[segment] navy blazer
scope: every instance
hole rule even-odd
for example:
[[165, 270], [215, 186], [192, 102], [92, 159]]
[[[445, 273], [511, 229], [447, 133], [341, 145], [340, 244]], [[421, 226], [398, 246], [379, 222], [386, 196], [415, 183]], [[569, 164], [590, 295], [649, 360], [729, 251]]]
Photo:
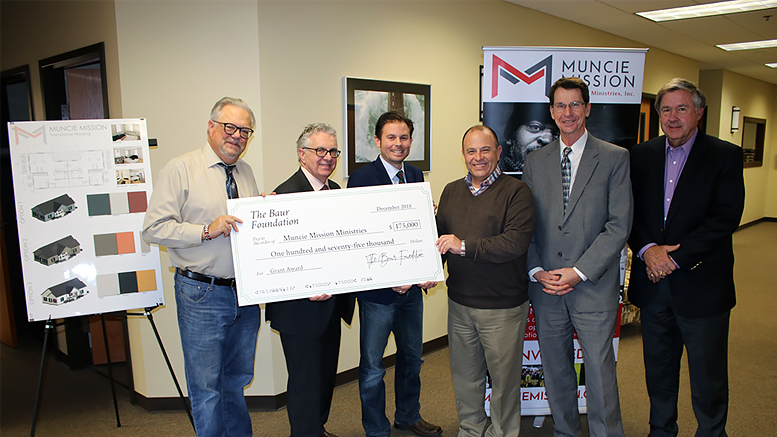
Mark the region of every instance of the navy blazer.
[[[376, 160], [360, 168], [352, 173], [349, 178], [347, 186], [349, 188], [383, 185], [390, 185], [393, 183], [385, 169], [384, 165], [379, 156]], [[371, 302], [383, 304], [392, 304], [399, 294], [390, 288], [385, 288], [355, 293], [359, 299]], [[419, 169], [407, 163], [404, 163], [404, 176], [407, 183], [411, 183], [424, 182], [423, 172]]]
[[631, 174], [635, 206], [633, 228], [628, 242], [633, 252], [629, 292], [630, 301], [640, 307], [647, 305], [655, 294], [658, 287], [647, 277], [645, 263], [636, 255], [646, 244], [671, 245], [680, 244], [680, 248], [670, 255], [680, 267], [667, 277], [672, 295], [672, 307], [678, 315], [689, 318], [706, 317], [723, 313], [736, 305], [733, 272], [734, 259], [731, 234], [738, 228], [744, 208], [743, 151], [738, 146], [708, 135], [699, 130], [677, 184], [665, 224], [663, 220], [663, 206], [666, 136], [661, 136], [636, 146], [631, 151]]
[[[332, 311], [338, 311], [340, 316], [347, 324], [351, 324], [355, 305], [355, 296], [351, 293], [337, 294], [326, 301], [314, 302], [306, 298], [266, 304], [265, 318], [271, 322], [271, 327], [286, 334], [304, 337], [317, 337], [324, 331], [332, 316]], [[288, 179], [273, 190], [278, 194], [314, 191], [311, 185], [301, 168]], [[331, 180], [327, 180], [330, 189], [340, 189], [339, 185]]]

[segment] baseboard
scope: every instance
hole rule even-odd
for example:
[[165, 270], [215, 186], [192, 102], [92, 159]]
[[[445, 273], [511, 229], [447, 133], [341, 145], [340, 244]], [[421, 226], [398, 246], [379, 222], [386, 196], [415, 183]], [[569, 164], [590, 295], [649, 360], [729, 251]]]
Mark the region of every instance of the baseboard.
[[[152, 412], [179, 411], [184, 409], [181, 399], [177, 397], [162, 397], [148, 398], [136, 392], [135, 391], [136, 404], [147, 411]], [[272, 396], [245, 396], [247, 406], [250, 411], [274, 411], [286, 406], [287, 402], [285, 392]], [[447, 335], [424, 343], [423, 350], [424, 355], [444, 348], [448, 346], [448, 340]], [[352, 382], [358, 380], [358, 367], [356, 367], [339, 373], [336, 378], [336, 386], [344, 385]], [[396, 353], [383, 358], [385, 368], [390, 368], [396, 364]]]
[[755, 220], [745, 224], [740, 225], [737, 229], [737, 231], [739, 231], [753, 226], [764, 222], [777, 222], [777, 218], [771, 217], [762, 217], [762, 218]]

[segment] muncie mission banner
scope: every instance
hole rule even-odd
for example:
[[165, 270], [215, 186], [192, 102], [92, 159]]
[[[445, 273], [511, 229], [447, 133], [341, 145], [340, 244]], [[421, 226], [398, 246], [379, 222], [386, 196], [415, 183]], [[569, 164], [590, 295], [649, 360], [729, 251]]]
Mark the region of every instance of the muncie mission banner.
[[[484, 47], [484, 64], [482, 82], [483, 124], [492, 128], [497, 134], [502, 150], [499, 166], [502, 171], [520, 178], [527, 155], [558, 138], [558, 130], [550, 115], [548, 94], [553, 82], [562, 77], [578, 76], [588, 84], [592, 109], [586, 124], [588, 131], [596, 137], [628, 149], [637, 142], [644, 67], [646, 49], [613, 48], [535, 47]], [[550, 411], [545, 394], [541, 357], [534, 324], [534, 312], [530, 311], [525, 334], [521, 397], [522, 415], [549, 415]], [[578, 374], [578, 396], [580, 413], [586, 413], [585, 368], [579, 343], [574, 339], [575, 366]], [[621, 259], [621, 291], [624, 283], [625, 257]], [[614, 340], [616, 359], [620, 328], [617, 328]], [[490, 394], [488, 389], [486, 403]]]

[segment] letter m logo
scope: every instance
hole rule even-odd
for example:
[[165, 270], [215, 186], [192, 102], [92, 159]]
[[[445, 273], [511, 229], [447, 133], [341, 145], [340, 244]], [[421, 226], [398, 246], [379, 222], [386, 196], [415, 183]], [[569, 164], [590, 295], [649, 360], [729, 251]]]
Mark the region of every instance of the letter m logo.
[[26, 140], [34, 140], [41, 136], [42, 143], [46, 144], [45, 126], [42, 126], [35, 130], [29, 131], [22, 129], [18, 126], [14, 126], [14, 131], [15, 145], [20, 145], [20, 138]]
[[533, 65], [524, 71], [519, 70], [502, 59], [495, 55], [492, 55], [492, 82], [491, 98], [496, 97], [498, 93], [499, 81], [500, 76], [506, 79], [514, 85], [523, 82], [530, 85], [539, 79], [545, 76], [545, 93], [546, 97], [551, 86], [552, 71], [552, 55]]

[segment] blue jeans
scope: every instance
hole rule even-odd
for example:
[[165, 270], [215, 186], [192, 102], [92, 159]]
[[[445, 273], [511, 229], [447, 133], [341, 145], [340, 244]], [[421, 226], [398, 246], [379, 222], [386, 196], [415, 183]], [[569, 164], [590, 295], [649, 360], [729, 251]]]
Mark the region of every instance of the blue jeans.
[[385, 437], [391, 435], [391, 425], [385, 413], [385, 370], [382, 359], [390, 333], [394, 333], [397, 350], [395, 372], [395, 394], [396, 408], [394, 420], [398, 424], [411, 425], [421, 420], [419, 399], [420, 393], [420, 369], [423, 362], [421, 358], [423, 343], [423, 300], [422, 291], [417, 287], [413, 287], [407, 294], [401, 295], [391, 304], [386, 305], [359, 300], [360, 332], [360, 348], [359, 383], [362, 411], [362, 423], [367, 437]]
[[180, 333], [184, 357], [186, 381], [197, 437], [236, 436], [252, 436], [252, 429], [243, 391], [253, 378], [254, 363], [257, 337], [261, 321], [260, 306], [239, 307], [235, 290], [231, 287], [214, 285], [201, 282], [176, 274], [175, 279], [176, 300]]

